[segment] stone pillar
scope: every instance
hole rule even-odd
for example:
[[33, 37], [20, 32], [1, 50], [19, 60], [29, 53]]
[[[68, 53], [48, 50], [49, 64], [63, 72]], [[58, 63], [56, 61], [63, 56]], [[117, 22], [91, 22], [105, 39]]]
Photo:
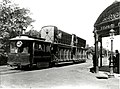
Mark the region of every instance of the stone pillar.
[[95, 73], [98, 73], [99, 72], [98, 61], [98, 37], [99, 37], [96, 30], [94, 30], [94, 34], [95, 42], [95, 60], [96, 58], [95, 63]]
[[100, 67], [102, 67], [102, 37], [100, 37]]
[[118, 67], [118, 74], [120, 74], [120, 55], [119, 53], [119, 57], [118, 64], [119, 62]]

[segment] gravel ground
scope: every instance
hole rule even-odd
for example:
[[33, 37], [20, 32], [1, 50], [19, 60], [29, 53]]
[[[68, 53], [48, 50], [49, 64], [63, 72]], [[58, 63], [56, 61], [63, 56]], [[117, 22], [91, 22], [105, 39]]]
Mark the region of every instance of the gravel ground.
[[[100, 79], [99, 79], [95, 77], [99, 74], [92, 73], [91, 74], [90, 69], [92, 66], [92, 60], [88, 59], [86, 63], [83, 63], [71, 65], [64, 66], [66, 65], [55, 67], [44, 69], [28, 71], [22, 71], [16, 72], [16, 70], [12, 70], [12, 73], [11, 73], [0, 75], [1, 77], [0, 76], [1, 83], [1, 87], [6, 88], [69, 88], [67, 87], [71, 88], [94, 89], [120, 89], [119, 86], [120, 85], [119, 78], [120, 80], [119, 76], [116, 78]], [[7, 69], [7, 67], [2, 65], [1, 70]]]

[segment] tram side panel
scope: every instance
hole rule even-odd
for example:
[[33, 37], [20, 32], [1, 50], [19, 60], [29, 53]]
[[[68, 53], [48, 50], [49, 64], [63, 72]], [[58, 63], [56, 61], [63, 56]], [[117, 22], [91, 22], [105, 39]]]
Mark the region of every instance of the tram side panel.
[[72, 35], [60, 30], [55, 29], [54, 32], [54, 39], [55, 41], [53, 42], [57, 43], [69, 45], [71, 45], [72, 37]]
[[71, 56], [72, 56], [71, 47], [70, 45], [69, 47], [64, 45], [58, 44], [54, 44], [54, 49], [53, 47], [54, 53], [51, 51], [53, 55], [53, 62], [55, 63], [64, 62], [68, 62], [73, 60]]
[[[53, 59], [57, 62], [67, 62], [71, 61], [78, 62], [85, 62], [86, 60], [85, 56], [86, 54], [85, 53], [86, 51], [83, 47], [79, 46], [73, 46], [77, 44], [74, 43], [76, 42], [74, 40], [73, 45], [74, 44], [72, 47], [71, 45], [59, 44], [60, 43], [57, 44], [57, 43], [53, 45], [56, 45], [57, 48], [56, 48], [53, 50], [57, 53], [54, 53], [55, 57], [55, 59]], [[73, 39], [73, 40], [76, 38], [72, 37]], [[84, 44], [85, 45], [83, 42], [82, 46]], [[54, 50], [57, 49], [56, 51]]]
[[73, 58], [75, 62], [85, 62], [86, 60], [86, 49], [85, 51], [86, 40], [82, 39], [83, 38], [77, 37], [77, 36], [73, 34], [73, 43], [71, 44], [75, 45], [73, 47]]
[[52, 61], [56, 63], [63, 62], [85, 62], [86, 60], [86, 53], [85, 55], [86, 51], [86, 50], [82, 48], [78, 48], [70, 46], [67, 46], [63, 45], [65, 46], [58, 44], [59, 45], [55, 44], [56, 46], [55, 47], [57, 48], [53, 48], [54, 52], [54, 54], [52, 51], [53, 56], [53, 60], [55, 61]]
[[77, 37], [77, 47], [80, 47], [85, 48], [86, 44], [86, 40], [83, 39], [79, 37]]
[[86, 44], [86, 40], [83, 39], [79, 37], [77, 37], [77, 45], [76, 43], [77, 49], [77, 56], [79, 54], [81, 56], [78, 56], [78, 60], [79, 58], [82, 62], [86, 61], [86, 49], [85, 48]]

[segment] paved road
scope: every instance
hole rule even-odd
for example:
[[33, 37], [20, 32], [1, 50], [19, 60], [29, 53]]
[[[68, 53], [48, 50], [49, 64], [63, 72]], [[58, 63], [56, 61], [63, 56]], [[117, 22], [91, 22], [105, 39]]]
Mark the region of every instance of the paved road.
[[[28, 71], [12, 70], [9, 68], [5, 66], [1, 66], [0, 69], [1, 73], [0, 77], [1, 83], [1, 87], [6, 88], [58, 88], [67, 87], [71, 88], [94, 89], [119, 89], [119, 78], [102, 79], [98, 79], [96, 78], [96, 74], [89, 72], [89, 68], [93, 67], [92, 66], [92, 62], [91, 60], [87, 60], [87, 62], [85, 63], [71, 65], [56, 67], [44, 69]], [[9, 71], [9, 73], [6, 72]]]

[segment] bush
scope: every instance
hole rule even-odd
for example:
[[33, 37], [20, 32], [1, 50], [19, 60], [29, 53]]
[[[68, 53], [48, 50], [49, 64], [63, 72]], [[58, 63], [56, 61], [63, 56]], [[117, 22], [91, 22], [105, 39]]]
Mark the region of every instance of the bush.
[[7, 63], [7, 59], [8, 59], [6, 55], [2, 53], [0, 53], [0, 67], [2, 65], [6, 65]]

